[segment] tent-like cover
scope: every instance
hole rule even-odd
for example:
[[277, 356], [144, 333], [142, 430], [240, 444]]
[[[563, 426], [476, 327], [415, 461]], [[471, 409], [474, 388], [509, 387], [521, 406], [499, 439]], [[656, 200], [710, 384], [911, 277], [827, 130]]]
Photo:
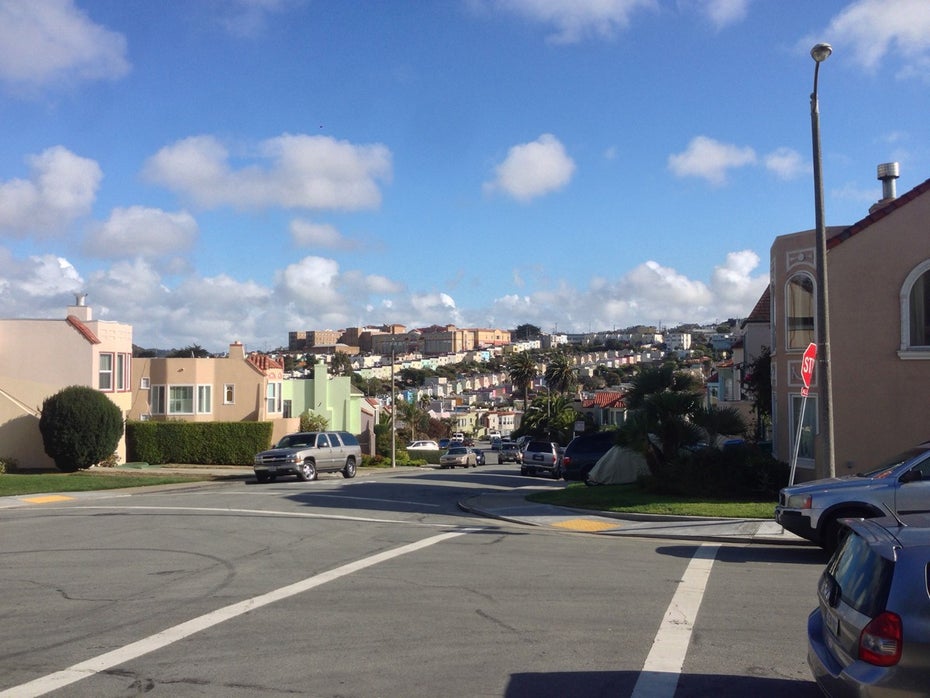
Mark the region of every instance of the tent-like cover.
[[621, 446], [614, 446], [600, 458], [589, 473], [586, 482], [591, 485], [624, 484], [635, 482], [641, 474], [648, 474], [648, 467], [644, 457], [641, 453]]

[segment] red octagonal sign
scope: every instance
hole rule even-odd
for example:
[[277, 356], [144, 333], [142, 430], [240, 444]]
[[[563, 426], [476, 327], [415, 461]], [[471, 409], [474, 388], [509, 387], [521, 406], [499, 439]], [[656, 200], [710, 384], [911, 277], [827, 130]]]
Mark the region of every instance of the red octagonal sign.
[[808, 394], [814, 369], [817, 352], [817, 345], [811, 342], [806, 349], [803, 355], [801, 367], [801, 375], [804, 385], [802, 392], [802, 396], [807, 396]]

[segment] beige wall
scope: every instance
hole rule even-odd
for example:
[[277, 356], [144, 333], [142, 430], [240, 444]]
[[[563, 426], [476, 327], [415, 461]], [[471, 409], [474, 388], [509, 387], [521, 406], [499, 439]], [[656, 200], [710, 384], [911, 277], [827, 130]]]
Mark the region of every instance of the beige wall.
[[[930, 217], [930, 194], [922, 194], [883, 217], [879, 217], [829, 250], [828, 261], [835, 459], [837, 475], [860, 472], [880, 463], [883, 459], [930, 437], [930, 428], [922, 408], [930, 387], [930, 359], [909, 359], [899, 356], [902, 326], [900, 295], [905, 278], [916, 266], [930, 258], [930, 237], [927, 230]], [[788, 405], [790, 394], [799, 395], [802, 386], [799, 369], [802, 350], [788, 352], [785, 348], [785, 281], [794, 270], [806, 269], [814, 277], [814, 236], [812, 231], [779, 237], [772, 246], [772, 320], [774, 324], [773, 375], [775, 454], [787, 462], [794, 435], [789, 433]], [[810, 479], [814, 475], [812, 462], [799, 460], [798, 479]], [[810, 395], [817, 396], [819, 383], [816, 369]], [[816, 409], [810, 401], [807, 409]]]
[[[100, 355], [104, 354], [123, 355], [131, 364], [132, 344], [132, 327], [121, 323], [93, 320], [91, 308], [87, 306], [70, 306], [65, 314], [76, 317], [78, 324], [64, 319], [0, 319], [0, 455], [15, 458], [22, 469], [54, 468], [52, 461], [46, 456], [38, 428], [39, 412], [45, 399], [66, 387], [77, 385], [99, 388]], [[114, 390], [103, 391], [120, 409], [125, 417], [131, 407], [132, 383], [128, 369], [122, 389], [117, 389], [114, 374]], [[125, 461], [125, 440], [121, 439], [117, 449], [118, 458]], [[89, 335], [80, 331], [82, 326], [89, 331]]]

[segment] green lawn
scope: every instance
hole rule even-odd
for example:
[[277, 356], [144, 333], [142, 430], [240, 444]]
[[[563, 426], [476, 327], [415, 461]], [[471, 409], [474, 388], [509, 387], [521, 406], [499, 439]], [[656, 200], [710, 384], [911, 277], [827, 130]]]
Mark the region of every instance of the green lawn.
[[58, 492], [77, 492], [193, 482], [213, 479], [211, 475], [147, 475], [135, 472], [94, 472], [81, 471], [73, 473], [0, 474], [0, 496], [11, 496]]
[[532, 501], [570, 507], [622, 513], [638, 513], [701, 516], [724, 518], [747, 518], [770, 519], [774, 516], [775, 501], [768, 502], [719, 500], [661, 495], [645, 492], [636, 484], [620, 485], [587, 486], [582, 483], [573, 483], [563, 490], [536, 493], [527, 497]]

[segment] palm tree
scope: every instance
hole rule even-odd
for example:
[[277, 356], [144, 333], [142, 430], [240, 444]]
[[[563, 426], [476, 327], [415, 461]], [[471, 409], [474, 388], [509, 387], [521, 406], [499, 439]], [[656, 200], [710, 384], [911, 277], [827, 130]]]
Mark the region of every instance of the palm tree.
[[424, 412], [416, 402], [408, 402], [404, 400], [398, 400], [396, 404], [397, 413], [410, 430], [411, 434], [411, 441], [416, 439], [417, 429], [425, 414]]
[[562, 352], [558, 352], [549, 360], [545, 373], [546, 384], [551, 388], [555, 390], [562, 395], [572, 389], [577, 384], [577, 377], [571, 362], [568, 356]]
[[518, 352], [511, 355], [507, 363], [508, 374], [516, 390], [518, 390], [526, 400], [529, 386], [538, 373], [538, 369], [532, 356], [527, 352]]
[[694, 423], [701, 427], [706, 434], [706, 441], [711, 448], [716, 445], [717, 437], [721, 435], [743, 435], [747, 429], [747, 425], [742, 415], [735, 409], [731, 407], [720, 407], [715, 405], [710, 407], [697, 409], [692, 416]]

